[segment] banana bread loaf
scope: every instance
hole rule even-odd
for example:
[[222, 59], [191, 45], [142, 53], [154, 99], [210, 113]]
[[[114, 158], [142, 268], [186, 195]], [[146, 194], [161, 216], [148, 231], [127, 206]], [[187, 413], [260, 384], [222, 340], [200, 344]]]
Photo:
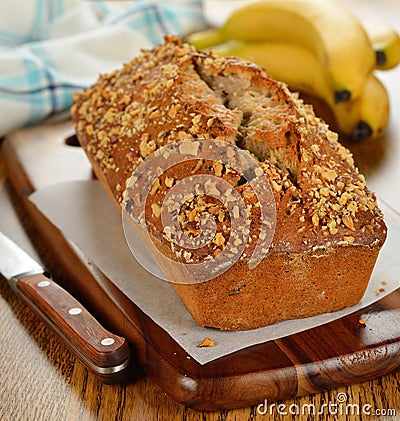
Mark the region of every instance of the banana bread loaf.
[[[267, 205], [268, 223], [262, 223], [253, 176], [246, 176], [220, 159], [196, 158], [196, 152], [188, 151], [193, 157], [159, 170], [148, 189], [144, 204], [145, 227], [160, 254], [168, 258], [160, 267], [198, 325], [230, 330], [253, 329], [287, 319], [301, 318], [338, 310], [356, 304], [363, 296], [380, 249], [385, 241], [386, 228], [374, 194], [369, 191], [364, 178], [355, 167], [351, 153], [338, 142], [337, 135], [283, 84], [270, 78], [261, 67], [232, 57], [222, 58], [198, 51], [171, 35], [164, 44], [143, 53], [119, 69], [101, 76], [93, 86], [75, 94], [71, 112], [78, 138], [93, 166], [95, 173], [117, 205], [130, 213], [137, 204], [129, 191], [142, 181], [136, 170], [159, 151], [168, 146], [196, 139], [205, 139], [243, 150], [257, 162], [268, 182], [274, 203]], [[180, 183], [194, 176], [203, 177], [197, 185], [207, 184], [207, 178], [219, 178], [232, 187], [227, 202], [242, 200], [251, 217], [241, 254], [229, 263], [226, 270], [202, 282], [193, 279], [183, 282], [175, 263], [180, 263], [181, 267], [212, 260], [222, 253], [230, 237], [237, 246], [243, 241], [234, 225], [235, 207], [229, 215], [224, 204], [208, 190], [187, 195], [179, 209], [175, 209], [182, 231], [193, 245], [188, 247], [174, 240], [170, 226], [162, 221], [162, 206], [170, 191]], [[215, 220], [213, 239], [200, 247], [194, 244], [202, 228], [202, 219], [206, 213]], [[249, 262], [260, 238], [265, 238], [267, 232], [270, 239], [261, 261], [249, 268]]]

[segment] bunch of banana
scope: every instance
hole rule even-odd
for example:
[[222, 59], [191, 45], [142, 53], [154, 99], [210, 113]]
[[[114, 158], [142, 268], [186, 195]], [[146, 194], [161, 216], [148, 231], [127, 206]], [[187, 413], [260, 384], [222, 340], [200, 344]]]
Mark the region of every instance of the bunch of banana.
[[[400, 39], [393, 37], [394, 31], [388, 29], [382, 37], [383, 31], [368, 32], [353, 15], [333, 0], [260, 0], [247, 3], [234, 11], [220, 28], [207, 30], [190, 36], [187, 40], [199, 49], [212, 49], [216, 54], [237, 56], [254, 62], [265, 68], [268, 73], [277, 80], [282, 80], [292, 89], [322, 99], [331, 109], [340, 132], [356, 141], [376, 138], [382, 134], [388, 122], [389, 108], [389, 99], [385, 88], [373, 73], [374, 69], [392, 68], [400, 62], [400, 54], [396, 54], [400, 46]], [[382, 57], [386, 58], [382, 65]]]

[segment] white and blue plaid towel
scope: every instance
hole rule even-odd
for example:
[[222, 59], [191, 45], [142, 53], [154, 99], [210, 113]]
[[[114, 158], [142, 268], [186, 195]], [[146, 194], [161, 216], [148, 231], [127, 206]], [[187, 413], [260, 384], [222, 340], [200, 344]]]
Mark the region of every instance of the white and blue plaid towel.
[[60, 111], [68, 109], [71, 105], [73, 92], [93, 83], [99, 74], [112, 70], [131, 60], [143, 48], [149, 48], [162, 42], [164, 34], [174, 34], [183, 36], [190, 32], [203, 29], [206, 25], [203, 17], [201, 0], [166, 0], [160, 1], [138, 0], [134, 1], [64, 0], [0, 0], [1, 9], [0, 18], [0, 137], [5, 135], [18, 128], [35, 124]]

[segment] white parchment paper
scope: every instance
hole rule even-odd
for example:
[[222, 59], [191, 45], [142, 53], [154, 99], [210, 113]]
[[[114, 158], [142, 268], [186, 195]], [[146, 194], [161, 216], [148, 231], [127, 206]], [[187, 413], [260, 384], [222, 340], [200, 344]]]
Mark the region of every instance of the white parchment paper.
[[[400, 214], [384, 204], [380, 203], [388, 228], [388, 237], [379, 257], [364, 298], [357, 306], [341, 311], [305, 319], [287, 321], [263, 328], [247, 331], [227, 332], [199, 327], [193, 320], [171, 287], [165, 282], [149, 273], [134, 259], [125, 240], [121, 215], [97, 180], [90, 181], [76, 181], [51, 185], [32, 194], [29, 198], [47, 218], [62, 231], [65, 237], [72, 242], [103, 271], [106, 276], [132, 301], [156, 323], [160, 326], [193, 358], [203, 364], [249, 346], [290, 335], [337, 319], [366, 306], [382, 298], [400, 286], [400, 260], [397, 255], [400, 245]], [[206, 336], [215, 340], [215, 346], [202, 348], [196, 347]], [[376, 290], [382, 290], [377, 296]]]

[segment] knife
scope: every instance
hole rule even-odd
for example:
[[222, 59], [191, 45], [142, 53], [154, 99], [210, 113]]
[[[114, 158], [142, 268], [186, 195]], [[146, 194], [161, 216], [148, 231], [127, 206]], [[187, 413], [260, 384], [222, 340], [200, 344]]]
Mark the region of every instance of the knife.
[[50, 326], [72, 352], [79, 358], [82, 363], [105, 383], [109, 384], [121, 381], [126, 373], [130, 357], [130, 351], [127, 341], [123, 338], [109, 332], [71, 295], [57, 284], [50, 278], [46, 276], [44, 268], [33, 259], [13, 241], [0, 232], [0, 272], [7, 280], [12, 289], [25, 300], [28, 305]]

